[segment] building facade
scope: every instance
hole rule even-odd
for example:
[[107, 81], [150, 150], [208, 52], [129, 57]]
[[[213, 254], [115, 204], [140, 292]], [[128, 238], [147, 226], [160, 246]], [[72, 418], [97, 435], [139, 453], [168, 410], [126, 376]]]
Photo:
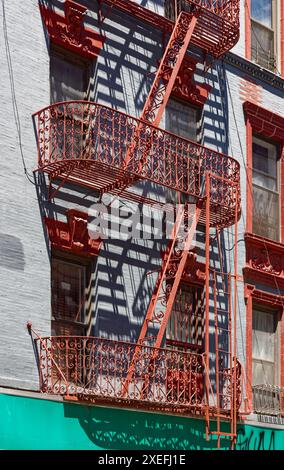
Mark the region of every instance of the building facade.
[[[284, 449], [284, 218], [283, 159], [284, 125], [284, 0], [128, 0], [80, 0], [29, 0], [21, 8], [15, 0], [2, 1], [0, 143], [1, 147], [0, 264], [1, 320], [0, 363], [1, 410], [0, 441], [3, 449], [228, 449]], [[179, 247], [180, 229], [186, 225], [183, 244]]]

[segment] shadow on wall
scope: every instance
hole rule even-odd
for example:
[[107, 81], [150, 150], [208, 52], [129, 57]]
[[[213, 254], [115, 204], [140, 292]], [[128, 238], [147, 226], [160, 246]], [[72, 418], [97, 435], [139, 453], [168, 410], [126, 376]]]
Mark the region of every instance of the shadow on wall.
[[18, 237], [8, 234], [0, 233], [0, 266], [14, 271], [24, 271], [25, 265], [25, 258], [23, 245], [21, 241]]
[[[90, 24], [94, 27], [98, 28], [100, 33], [105, 35], [107, 39], [101, 51], [97, 66], [97, 74], [94, 78], [94, 101], [106, 104], [115, 109], [119, 109], [131, 114], [139, 114], [143, 107], [151, 86], [154, 77], [153, 72], [162, 56], [163, 52], [161, 46], [162, 41], [160, 33], [145, 25], [141, 22], [134, 23], [131, 17], [113, 9], [108, 15], [107, 19], [102, 26], [95, 20], [90, 20]], [[148, 38], [149, 42], [144, 41]]]
[[228, 102], [226, 83], [226, 72], [222, 63], [216, 62], [206, 74], [206, 82], [212, 86], [212, 89], [203, 111], [203, 117], [201, 125], [201, 133], [203, 136], [203, 145], [215, 149], [221, 153], [228, 154], [229, 150], [229, 125]]
[[[77, 418], [80, 425], [88, 437], [95, 445], [104, 449], [121, 450], [137, 450], [185, 450], [189, 449], [193, 450], [210, 449], [215, 448], [215, 441], [206, 442], [205, 437], [205, 424], [204, 420], [188, 419], [173, 416], [140, 412], [133, 412], [114, 408], [86, 407], [68, 404], [64, 404], [64, 414], [65, 418]], [[223, 449], [229, 449], [229, 441], [222, 441]]]
[[[134, 239], [125, 241], [113, 239], [103, 243], [101, 250], [94, 269], [92, 283], [92, 301], [93, 309], [91, 322], [92, 326], [91, 335], [107, 337], [112, 334], [112, 339], [132, 341], [137, 340], [153, 288], [157, 269], [160, 265], [160, 252], [163, 244], [159, 241]], [[35, 178], [37, 194], [46, 246], [49, 257], [51, 256], [49, 240], [44, 218], [48, 217], [57, 220], [66, 221], [66, 209], [71, 208], [77, 208], [87, 213], [94, 203], [98, 201], [98, 195], [96, 191], [66, 183], [52, 200], [48, 201], [48, 182], [45, 175], [36, 174]], [[52, 192], [58, 187], [59, 182], [54, 180]], [[148, 271], [154, 271], [153, 275], [148, 275]]]

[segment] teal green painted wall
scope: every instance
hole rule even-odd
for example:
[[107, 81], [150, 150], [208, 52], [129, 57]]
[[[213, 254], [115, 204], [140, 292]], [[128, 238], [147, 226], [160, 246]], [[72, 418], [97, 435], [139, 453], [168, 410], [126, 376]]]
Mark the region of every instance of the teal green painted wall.
[[246, 426], [239, 426], [238, 429], [238, 442], [237, 440], [239, 450], [284, 450], [284, 425], [283, 429], [275, 428], [270, 428], [258, 426], [244, 425]]
[[[75, 449], [100, 449], [107, 450], [122, 449], [162, 450], [211, 449], [215, 448], [214, 441], [206, 442], [204, 436], [204, 421], [167, 415], [92, 406], [87, 406], [0, 394], [0, 449]], [[239, 447], [247, 449], [267, 446], [267, 448], [284, 449], [284, 430], [276, 431], [271, 434], [273, 430], [246, 426], [239, 429]], [[228, 441], [223, 441], [223, 447], [228, 449]]]

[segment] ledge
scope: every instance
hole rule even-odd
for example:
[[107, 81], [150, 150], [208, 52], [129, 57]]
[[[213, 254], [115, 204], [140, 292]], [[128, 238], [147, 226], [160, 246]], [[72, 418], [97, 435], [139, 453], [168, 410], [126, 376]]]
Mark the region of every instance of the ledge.
[[284, 288], [284, 246], [282, 243], [271, 240], [249, 233], [245, 233], [244, 240], [245, 238], [246, 252], [246, 267], [243, 269], [245, 277], [256, 281], [271, 285], [274, 287]]
[[224, 54], [223, 58], [224, 62], [234, 66], [239, 69], [251, 76], [264, 82], [270, 85], [279, 90], [284, 91], [284, 80], [281, 76], [277, 75], [270, 71], [266, 69], [262, 68], [258, 65], [246, 59], [231, 52]]

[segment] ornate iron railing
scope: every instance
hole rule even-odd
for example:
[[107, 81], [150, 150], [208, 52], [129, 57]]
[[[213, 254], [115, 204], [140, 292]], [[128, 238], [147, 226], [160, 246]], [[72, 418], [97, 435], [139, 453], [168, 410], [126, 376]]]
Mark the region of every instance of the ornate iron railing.
[[279, 386], [272, 385], [266, 384], [256, 385], [252, 387], [253, 393], [253, 406], [254, 412], [260, 414], [264, 414], [274, 416], [284, 416], [284, 388]]
[[203, 399], [203, 360], [202, 355], [194, 353], [187, 353], [176, 350], [164, 349], [159, 349], [147, 346], [141, 346], [138, 359], [135, 364], [134, 372], [130, 383], [125, 388], [125, 382], [134, 352], [138, 350], [136, 344], [91, 337], [63, 337], [49, 337], [37, 339], [40, 369], [41, 390], [46, 393], [95, 399], [139, 403], [144, 403], [150, 405], [196, 408], [201, 407]]
[[[54, 104], [36, 113], [38, 138], [38, 169], [55, 174], [70, 173], [80, 165], [102, 167], [118, 171], [120, 176], [131, 175], [141, 178], [145, 178], [155, 183], [189, 195], [200, 197], [203, 192], [206, 171], [211, 174], [212, 200], [221, 207], [232, 209], [236, 206], [236, 191], [239, 187], [240, 177], [239, 163], [232, 158], [156, 127], [126, 114], [96, 103], [80, 101], [73, 101]], [[96, 184], [101, 177], [102, 185], [107, 183], [107, 173], [104, 169], [103, 175], [95, 174]]]
[[197, 6], [210, 12], [232, 23], [237, 26], [239, 25], [239, 20], [240, 0], [165, 0], [165, 5], [166, 15], [171, 19], [175, 19], [178, 14], [182, 11], [191, 11], [193, 6]]
[[192, 43], [211, 54], [216, 58], [228, 51], [236, 44], [239, 38], [239, 31], [240, 27], [239, 22], [240, 4], [240, 0], [165, 0], [165, 16], [162, 16], [149, 9], [142, 6], [135, 0], [103, 0], [106, 4], [112, 6], [121, 11], [146, 23], [156, 29], [161, 29], [163, 32], [170, 33], [179, 13], [184, 10], [190, 14], [195, 13], [198, 17], [197, 25], [192, 36]]
[[[206, 407], [206, 394], [204, 388], [205, 370], [203, 354], [194, 352], [186, 352], [176, 349], [157, 348], [143, 345], [139, 346], [139, 350], [130, 382], [126, 380], [129, 369], [132, 364], [133, 354], [137, 354], [137, 344], [94, 337], [72, 336], [59, 336], [55, 337], [38, 337], [36, 341], [38, 350], [41, 392], [93, 401], [110, 401], [115, 404], [125, 404], [147, 408], [156, 407], [178, 411], [202, 413]], [[233, 382], [233, 372], [229, 373], [229, 369], [222, 369], [219, 378], [222, 385], [221, 395], [217, 397], [212, 387], [211, 408], [218, 406], [225, 417], [230, 411], [234, 393]], [[240, 400], [239, 385], [237, 389], [237, 402], [239, 408]], [[239, 372], [236, 376], [238, 385], [240, 380]]]

